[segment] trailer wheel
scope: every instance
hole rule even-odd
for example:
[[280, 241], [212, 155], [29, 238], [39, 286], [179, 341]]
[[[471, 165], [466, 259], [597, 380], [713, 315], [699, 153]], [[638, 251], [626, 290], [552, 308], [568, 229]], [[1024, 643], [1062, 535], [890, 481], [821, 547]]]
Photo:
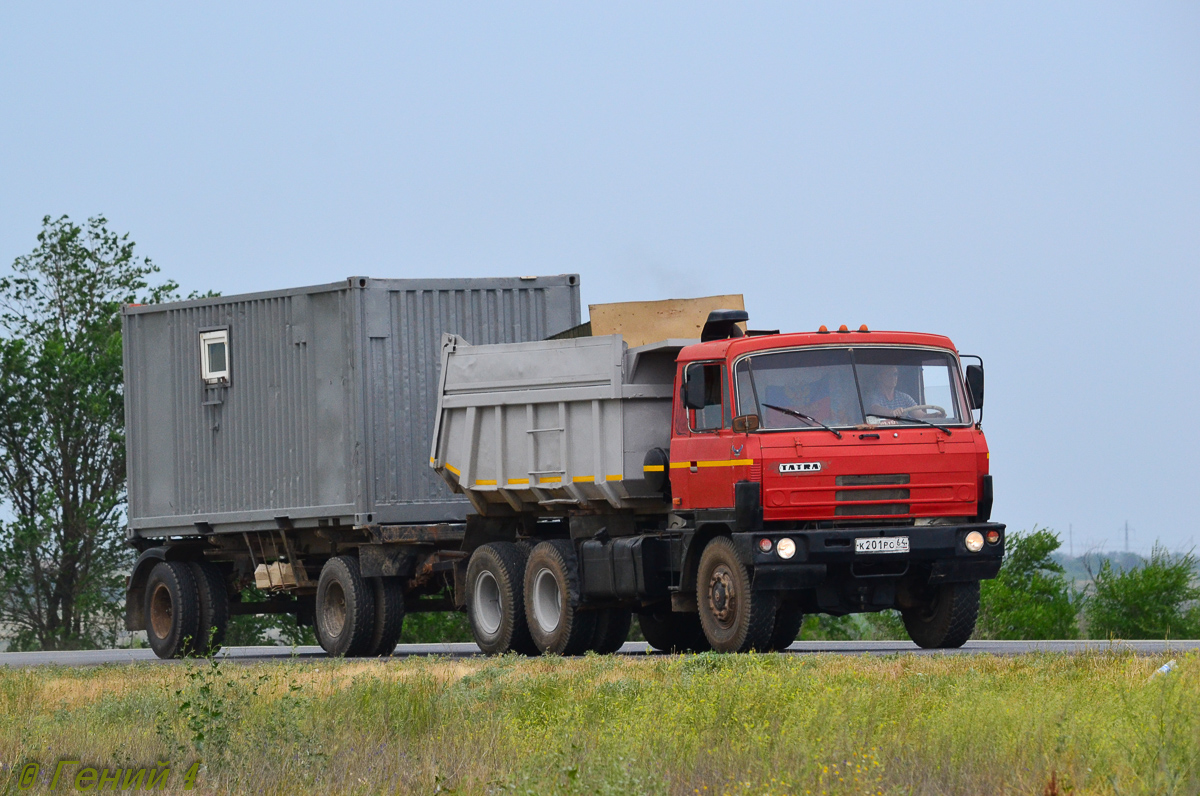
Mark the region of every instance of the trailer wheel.
[[902, 617], [907, 631], [911, 639], [922, 648], [959, 648], [973, 635], [979, 608], [980, 586], [978, 581], [945, 584], [940, 587], [931, 603], [921, 607], [902, 611]]
[[148, 642], [157, 656], [164, 659], [182, 657], [192, 653], [200, 629], [200, 602], [196, 582], [188, 563], [176, 561], [161, 561], [154, 566], [146, 582], [144, 601], [144, 612]]
[[327, 653], [334, 656], [355, 656], [367, 653], [373, 637], [375, 622], [374, 591], [361, 576], [357, 558], [350, 556], [338, 556], [328, 560], [322, 569], [318, 584], [316, 599], [316, 629], [318, 640]]
[[598, 612], [580, 610], [580, 590], [577, 560], [572, 543], [567, 540], [548, 540], [535, 545], [526, 566], [525, 575], [526, 615], [530, 633], [538, 649], [545, 653], [564, 655], [575, 655], [584, 652], [592, 640]]
[[664, 652], [675, 653], [708, 651], [712, 648], [704, 634], [698, 614], [673, 612], [668, 609], [657, 612], [642, 612], [637, 615], [642, 634], [651, 647]]
[[627, 609], [611, 608], [597, 611], [596, 616], [595, 628], [589, 649], [600, 654], [612, 654], [618, 651], [627, 639], [632, 622], [632, 612]]
[[769, 645], [770, 651], [784, 651], [796, 640], [804, 620], [804, 615], [799, 603], [794, 600], [781, 600], [777, 608], [773, 630]]
[[194, 646], [198, 655], [210, 655], [216, 653], [222, 646], [227, 630], [229, 615], [229, 602], [224, 576], [219, 566], [210, 561], [191, 562], [190, 567], [197, 587], [199, 603], [199, 622], [197, 640]]
[[706, 636], [714, 650], [721, 652], [765, 651], [769, 648], [774, 629], [777, 600], [775, 593], [751, 591], [751, 572], [739, 559], [732, 541], [727, 537], [718, 537], [711, 540], [702, 553], [697, 576], [697, 596], [700, 620]]
[[530, 551], [527, 543], [496, 542], [481, 546], [473, 552], [468, 565], [466, 605], [474, 639], [485, 654], [501, 654], [512, 651], [524, 654], [536, 654], [537, 650], [532, 641], [527, 624], [524, 591], [525, 566]]
[[393, 654], [401, 636], [405, 612], [403, 584], [399, 578], [391, 577], [378, 577], [369, 579], [373, 588], [375, 609], [373, 631], [367, 654], [376, 656], [389, 657]]

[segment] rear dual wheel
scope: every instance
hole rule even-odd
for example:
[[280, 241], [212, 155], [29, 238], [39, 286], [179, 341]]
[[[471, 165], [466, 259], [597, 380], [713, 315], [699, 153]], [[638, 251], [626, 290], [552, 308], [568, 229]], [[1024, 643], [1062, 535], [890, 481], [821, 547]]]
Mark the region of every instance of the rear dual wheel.
[[485, 544], [474, 551], [468, 564], [467, 579], [467, 611], [474, 638], [482, 651], [488, 654], [501, 654], [511, 651], [523, 654], [536, 654], [537, 650], [529, 634], [524, 596], [524, 583], [526, 564], [529, 554], [529, 545], [504, 542]]
[[148, 642], [159, 658], [176, 658], [191, 655], [210, 655], [219, 650], [224, 639], [229, 618], [228, 599], [224, 575], [219, 567], [211, 562], [160, 561], [152, 569], [145, 585], [143, 608]]

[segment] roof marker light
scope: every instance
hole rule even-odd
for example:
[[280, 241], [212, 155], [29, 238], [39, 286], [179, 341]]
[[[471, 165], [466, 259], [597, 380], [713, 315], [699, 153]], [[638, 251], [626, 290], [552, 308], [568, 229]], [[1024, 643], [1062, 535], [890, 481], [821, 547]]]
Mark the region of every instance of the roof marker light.
[[838, 331], [843, 333], [849, 331], [847, 324], [843, 324], [839, 327]]
[[858, 331], [863, 332], [869, 332], [868, 326], [865, 324], [860, 325], [860, 326]]
[[817, 333], [828, 333], [828, 329], [826, 325], [821, 325], [817, 331], [819, 332]]

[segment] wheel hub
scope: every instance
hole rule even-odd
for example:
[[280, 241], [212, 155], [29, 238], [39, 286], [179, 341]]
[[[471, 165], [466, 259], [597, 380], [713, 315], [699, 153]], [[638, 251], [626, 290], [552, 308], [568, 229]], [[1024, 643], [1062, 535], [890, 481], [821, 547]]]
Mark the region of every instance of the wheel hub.
[[737, 596], [733, 573], [723, 564], [715, 568], [710, 578], [709, 589], [709, 605], [713, 618], [720, 624], [726, 627], [732, 624], [737, 610]]
[[339, 583], [332, 582], [326, 592], [322, 608], [322, 617], [325, 630], [333, 637], [340, 637], [346, 624], [347, 610], [345, 594]]
[[165, 583], [158, 583], [152, 595], [150, 625], [156, 637], [160, 639], [165, 639], [170, 635], [173, 618], [173, 607], [169, 590]]

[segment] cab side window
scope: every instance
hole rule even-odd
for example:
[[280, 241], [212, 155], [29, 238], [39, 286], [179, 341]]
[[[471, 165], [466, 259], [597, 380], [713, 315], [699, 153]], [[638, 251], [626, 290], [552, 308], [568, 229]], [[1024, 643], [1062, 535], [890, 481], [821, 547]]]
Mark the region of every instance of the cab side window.
[[728, 424], [729, 413], [725, 397], [728, 392], [726, 370], [722, 363], [691, 363], [685, 371], [685, 380], [693, 382], [698, 379], [703, 382], [703, 408], [688, 410], [690, 430], [700, 432], [717, 431]]

